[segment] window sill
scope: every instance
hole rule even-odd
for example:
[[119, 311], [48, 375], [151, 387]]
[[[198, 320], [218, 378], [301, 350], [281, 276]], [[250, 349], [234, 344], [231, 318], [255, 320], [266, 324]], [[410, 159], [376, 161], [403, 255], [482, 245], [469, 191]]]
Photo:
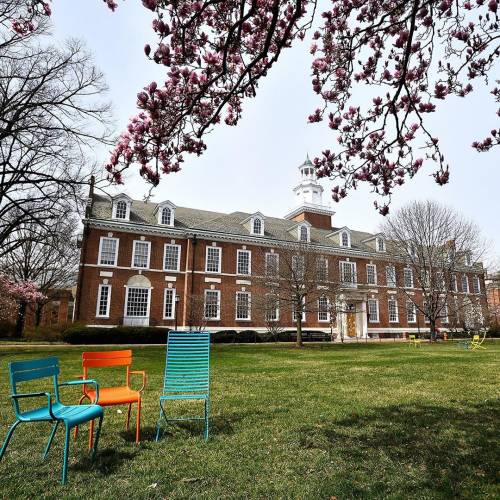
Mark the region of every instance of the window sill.
[[250, 322], [253, 320], [250, 318], [244, 319], [236, 318], [235, 317], [235, 321], [242, 322]]

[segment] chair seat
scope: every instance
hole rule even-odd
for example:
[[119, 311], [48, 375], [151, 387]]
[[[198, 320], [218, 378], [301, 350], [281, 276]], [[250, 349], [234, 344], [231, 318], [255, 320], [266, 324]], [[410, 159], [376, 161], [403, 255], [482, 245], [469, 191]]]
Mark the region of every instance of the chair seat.
[[[131, 389], [125, 386], [113, 387], [99, 389], [98, 405], [104, 406], [126, 404], [138, 402], [140, 400], [141, 396], [140, 392]], [[93, 403], [95, 399], [95, 390], [88, 390], [85, 393]]]
[[[63, 421], [69, 425], [69, 428], [99, 417], [103, 416], [103, 409], [98, 405], [91, 404], [89, 405], [75, 405], [67, 406], [60, 403], [54, 403], [52, 406], [52, 412], [57, 419]], [[48, 406], [41, 408], [21, 413], [21, 419], [25, 421], [51, 421], [53, 420], [49, 412]]]
[[160, 400], [167, 400], [186, 399], [208, 399], [210, 395], [206, 394], [168, 394], [160, 396]]

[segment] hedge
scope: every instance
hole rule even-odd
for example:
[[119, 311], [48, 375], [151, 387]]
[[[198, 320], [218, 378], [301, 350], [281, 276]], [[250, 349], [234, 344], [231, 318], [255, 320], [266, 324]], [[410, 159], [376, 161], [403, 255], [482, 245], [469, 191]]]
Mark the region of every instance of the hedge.
[[95, 327], [73, 327], [64, 331], [61, 338], [67, 343], [80, 345], [85, 344], [166, 344], [167, 335], [169, 328], [121, 326], [111, 328]]

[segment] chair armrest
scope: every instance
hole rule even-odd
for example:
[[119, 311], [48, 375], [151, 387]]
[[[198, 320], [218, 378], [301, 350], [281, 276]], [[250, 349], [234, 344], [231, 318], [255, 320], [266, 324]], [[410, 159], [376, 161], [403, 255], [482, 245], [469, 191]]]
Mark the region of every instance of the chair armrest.
[[144, 389], [147, 382], [147, 378], [146, 373], [145, 371], [130, 371], [129, 373], [131, 374], [142, 375], [143, 379], [142, 387], [139, 390], [139, 392], [143, 392]]
[[99, 388], [98, 384], [95, 380], [91, 379], [83, 379], [81, 380], [77, 380], [69, 381], [58, 384], [59, 387], [63, 386], [67, 386], [82, 385], [90, 384], [95, 386], [95, 400], [93, 404], [97, 404], [98, 403], [99, 395]]
[[40, 397], [45, 396], [47, 397], [49, 413], [52, 419], [57, 420], [57, 417], [53, 414], [52, 409], [52, 403], [51, 394], [47, 392], [40, 392], [36, 393], [29, 393], [15, 394], [11, 395], [11, 398], [16, 399], [23, 399], [33, 397]]

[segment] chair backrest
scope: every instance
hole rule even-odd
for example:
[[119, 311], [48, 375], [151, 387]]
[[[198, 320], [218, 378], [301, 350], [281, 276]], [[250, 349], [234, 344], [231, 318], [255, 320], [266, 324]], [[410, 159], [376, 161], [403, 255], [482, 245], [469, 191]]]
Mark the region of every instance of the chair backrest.
[[481, 337], [477, 334], [476, 334], [474, 335], [473, 336], [473, 342], [478, 342], [480, 338]]
[[88, 375], [88, 368], [108, 367], [121, 366], [125, 366], [127, 371], [126, 376], [127, 386], [129, 382], [129, 372], [132, 361], [132, 350], [116, 350], [114, 351], [104, 351], [100, 352], [92, 351], [82, 353], [82, 358], [83, 374], [86, 379]]
[[[31, 360], [12, 362], [9, 363], [9, 375], [12, 393], [13, 394], [17, 394], [17, 383], [26, 382], [51, 377], [53, 382], [54, 390], [56, 401], [59, 401], [59, 395], [57, 382], [57, 378], [60, 372], [59, 363], [59, 359], [56, 357], [49, 357], [45, 358]], [[17, 414], [19, 414], [19, 408], [18, 401], [14, 399], [14, 407]]]
[[184, 332], [170, 331], [168, 334], [165, 372], [164, 383], [164, 394], [168, 393], [172, 394], [190, 394], [205, 395], [209, 393], [210, 353], [210, 336], [209, 332]]
[[409, 339], [411, 340], [415, 340], [415, 335], [409, 335]]

